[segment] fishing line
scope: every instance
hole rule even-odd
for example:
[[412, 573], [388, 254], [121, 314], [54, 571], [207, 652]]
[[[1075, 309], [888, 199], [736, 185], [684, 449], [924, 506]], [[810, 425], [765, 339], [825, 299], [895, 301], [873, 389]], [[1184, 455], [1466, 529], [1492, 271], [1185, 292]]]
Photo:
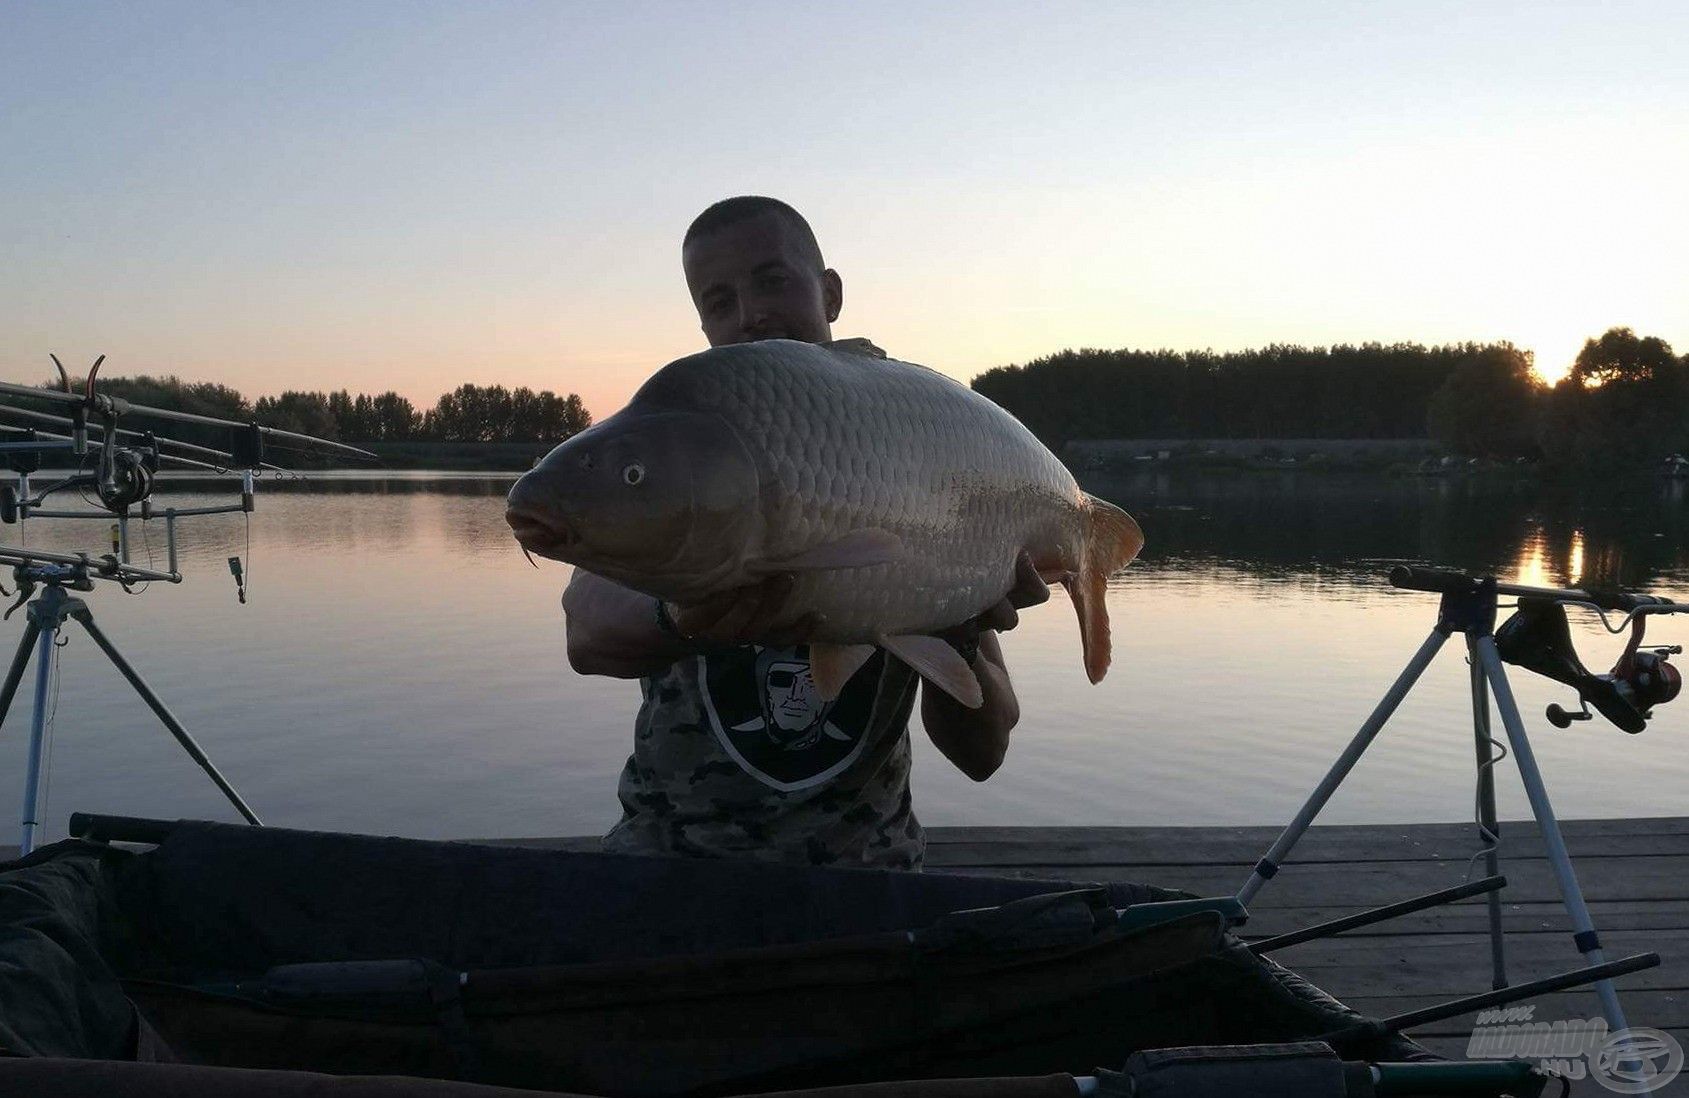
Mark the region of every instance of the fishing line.
[[[150, 544], [150, 537], [148, 533], [147, 523], [143, 520], [139, 525], [143, 543], [147, 556], [149, 570], [155, 569], [155, 560], [153, 551]], [[127, 594], [136, 595], [144, 593], [150, 589], [152, 581], [148, 580], [140, 585], [138, 589], [126, 584], [120, 584], [121, 589]]]
[[1492, 748], [1489, 758], [1478, 767], [1474, 796], [1474, 819], [1482, 841], [1488, 844], [1473, 854], [1469, 859], [1465, 879], [1470, 880], [1478, 859], [1498, 852], [1501, 846], [1499, 834], [1490, 830], [1483, 821], [1482, 802], [1482, 793], [1486, 775], [1492, 777], [1493, 768], [1510, 755], [1508, 747], [1491, 735], [1486, 734], [1485, 738]]

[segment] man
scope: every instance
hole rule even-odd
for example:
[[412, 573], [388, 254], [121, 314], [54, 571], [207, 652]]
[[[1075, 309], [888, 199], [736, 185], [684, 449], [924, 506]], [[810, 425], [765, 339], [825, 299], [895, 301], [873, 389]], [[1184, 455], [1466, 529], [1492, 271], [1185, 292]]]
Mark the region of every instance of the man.
[[[983, 688], [984, 705], [970, 711], [936, 688], [921, 688], [912, 669], [882, 650], [851, 678], [834, 702], [823, 703], [815, 689], [802, 639], [817, 625], [813, 617], [795, 618], [785, 605], [793, 578], [783, 574], [692, 606], [668, 605], [577, 569], [564, 595], [569, 660], [579, 673], [640, 679], [644, 699], [636, 721], [636, 742], [618, 785], [624, 816], [605, 838], [606, 850], [635, 853], [754, 857], [797, 862], [920, 868], [926, 838], [910, 807], [908, 719], [919, 691], [924, 727], [939, 750], [969, 777], [982, 782], [999, 767], [1020, 712], [995, 633], [1016, 625], [1016, 608], [1043, 602], [1050, 594], [1028, 559], [1021, 559], [1011, 597], [945, 637], [969, 660]], [[739, 197], [714, 204], [695, 220], [682, 241], [682, 261], [688, 288], [711, 347], [780, 337], [816, 343], [828, 342], [843, 303], [842, 281], [825, 263], [809, 224], [791, 206], [765, 197]]]

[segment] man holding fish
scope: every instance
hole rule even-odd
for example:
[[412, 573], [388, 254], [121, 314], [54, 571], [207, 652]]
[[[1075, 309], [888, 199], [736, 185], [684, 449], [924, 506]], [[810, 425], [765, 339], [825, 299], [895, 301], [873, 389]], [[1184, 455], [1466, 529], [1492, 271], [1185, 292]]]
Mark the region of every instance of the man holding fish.
[[[830, 342], [844, 295], [802, 216], [775, 199], [747, 197], [716, 203], [687, 232], [681, 253], [688, 287], [712, 349], [788, 339], [725, 361], [698, 355], [659, 372], [615, 419], [559, 448], [511, 491], [510, 521], [525, 548], [578, 564], [564, 597], [569, 661], [578, 672], [642, 680], [634, 750], [619, 781], [623, 818], [604, 840], [609, 851], [920, 868], [925, 836], [910, 806], [908, 721], [921, 678], [922, 722], [938, 749], [973, 780], [985, 780], [999, 767], [1020, 711], [995, 633], [1015, 626], [1018, 609], [1048, 600], [1045, 577], [1060, 577], [1076, 597], [1092, 681], [1106, 669], [1108, 640], [1101, 582], [1135, 554], [1142, 538], [1129, 516], [1078, 491], [1059, 463], [998, 408], [929, 371], [890, 362], [866, 340]], [[896, 513], [914, 521], [866, 528], [863, 463], [897, 465], [890, 451], [936, 419], [971, 438], [1004, 435], [978, 466], [1009, 450], [1014, 473], [956, 492], [954, 473], [939, 500], [923, 485]], [[843, 399], [833, 420], [874, 413], [873, 399], [850, 390], [879, 393], [890, 380], [893, 421], [907, 407], [937, 410], [887, 441], [827, 441], [828, 426], [810, 423], [747, 447], [754, 404], [781, 388], [780, 408]], [[958, 536], [972, 546], [1017, 521], [1027, 535], [998, 553], [988, 545], [970, 566], [949, 548]], [[822, 475], [862, 506], [812, 506]], [[734, 389], [748, 389], [750, 404], [700, 416], [698, 407], [731, 403]], [[769, 464], [765, 455], [787, 443], [808, 455]], [[933, 464], [917, 453], [905, 459], [903, 480]], [[852, 445], [853, 475], [827, 472]], [[948, 525], [923, 515], [948, 508], [958, 516]], [[911, 584], [927, 595], [921, 609], [910, 608]], [[952, 422], [984, 415], [972, 432]], [[722, 544], [759, 545], [729, 554]]]

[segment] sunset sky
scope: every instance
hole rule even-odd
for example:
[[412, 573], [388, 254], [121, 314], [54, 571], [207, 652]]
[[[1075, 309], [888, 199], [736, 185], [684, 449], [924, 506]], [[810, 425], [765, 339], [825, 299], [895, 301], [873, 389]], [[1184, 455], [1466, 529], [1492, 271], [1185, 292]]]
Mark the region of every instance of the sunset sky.
[[1618, 324], [1689, 347], [1689, 4], [1575, 4], [553, 3], [12, 3], [0, 17], [0, 378], [38, 382], [50, 373], [49, 351], [80, 365], [105, 352], [112, 373], [167, 373], [230, 384], [254, 396], [290, 388], [396, 389], [422, 404], [463, 380], [579, 392], [597, 417], [613, 412], [652, 369], [703, 344], [679, 271], [679, 236], [700, 208], [731, 193], [771, 193], [805, 211], [847, 290], [837, 336], [859, 335], [960, 378], [1072, 346], [1236, 349], [1276, 342], [1513, 340], [1558, 373], [1586, 338]]

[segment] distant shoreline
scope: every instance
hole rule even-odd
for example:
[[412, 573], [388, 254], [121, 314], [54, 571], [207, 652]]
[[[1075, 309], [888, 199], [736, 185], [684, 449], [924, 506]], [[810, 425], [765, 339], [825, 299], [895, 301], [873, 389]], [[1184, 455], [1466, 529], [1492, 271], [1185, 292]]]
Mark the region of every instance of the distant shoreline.
[[1543, 470], [1540, 462], [1504, 459], [1471, 459], [1451, 454], [1446, 447], [1429, 438], [1226, 438], [1190, 439], [1137, 438], [1071, 440], [1061, 448], [1060, 457], [1073, 472], [1116, 474], [1179, 469], [1206, 472], [1299, 470], [1435, 476], [1505, 473], [1515, 475], [1536, 475]]

